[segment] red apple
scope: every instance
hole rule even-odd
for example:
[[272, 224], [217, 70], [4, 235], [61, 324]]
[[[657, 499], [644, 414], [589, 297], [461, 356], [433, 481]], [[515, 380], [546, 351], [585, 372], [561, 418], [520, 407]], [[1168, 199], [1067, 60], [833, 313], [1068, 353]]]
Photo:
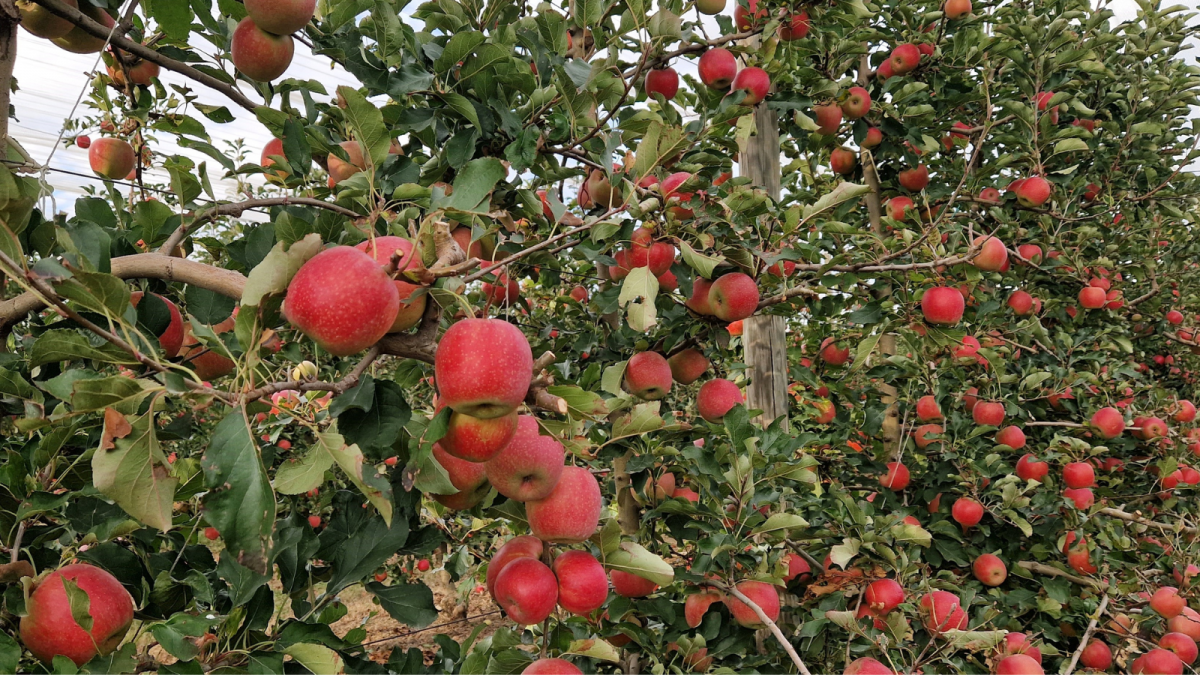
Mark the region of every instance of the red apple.
[[1185, 606], [1180, 614], [1168, 620], [1168, 629], [1172, 632], [1178, 632], [1189, 636], [1194, 640], [1200, 641], [1200, 614], [1189, 607]]
[[869, 657], [862, 657], [848, 663], [843, 671], [843, 675], [893, 675], [893, 672], [886, 666], [877, 660]]
[[[773, 621], [778, 620], [780, 609], [780, 602], [778, 590], [775, 586], [764, 582], [754, 581], [742, 581], [734, 587], [741, 593], [760, 608], [767, 617]], [[731, 594], [723, 599], [734, 619], [739, 625], [749, 628], [762, 628], [766, 626], [758, 616], [749, 606]]]
[[837, 104], [830, 104], [814, 106], [814, 113], [818, 127], [818, 133], [828, 136], [836, 135], [843, 118], [843, 111]]
[[[406, 239], [394, 236], [374, 237], [355, 246], [369, 255], [382, 266], [389, 267], [393, 256], [399, 252], [398, 271], [421, 270], [424, 266], [419, 257], [413, 251], [412, 243]], [[394, 281], [400, 298], [400, 307], [395, 320], [389, 332], [401, 332], [406, 331], [419, 324], [426, 308], [428, 294], [422, 294], [414, 300], [408, 301], [420, 286], [398, 279]]]
[[1007, 249], [1003, 242], [997, 238], [981, 235], [974, 240], [972, 247], [979, 251], [970, 262], [978, 268], [985, 271], [1001, 271], [1008, 262], [1008, 254]]
[[925, 449], [931, 444], [940, 442], [943, 429], [940, 425], [934, 424], [927, 424], [916, 427], [913, 432], [914, 442], [918, 449]]
[[585, 541], [596, 532], [603, 503], [600, 488], [597, 480], [588, 469], [575, 466], [567, 466], [562, 469], [561, 476], [550, 495], [543, 499], [527, 502], [526, 510], [530, 528], [534, 535], [546, 542], [573, 544]]
[[237, 70], [250, 79], [261, 82], [269, 82], [283, 75], [290, 65], [294, 55], [294, 41], [290, 34], [280, 35], [270, 33], [256, 25], [252, 18], [247, 16], [237, 26], [231, 39], [231, 58]]
[[518, 429], [509, 444], [485, 464], [488, 479], [500, 494], [516, 501], [525, 502], [545, 499], [553, 492], [564, 471], [565, 449], [554, 437], [540, 435], [537, 418], [521, 415], [518, 421]]
[[97, 139], [90, 144], [88, 154], [90, 167], [99, 176], [115, 180], [126, 178], [129, 173], [135, 170], [137, 163], [137, 156], [132, 146], [126, 140], [115, 138], [103, 137]]
[[919, 65], [921, 58], [921, 53], [916, 45], [909, 43], [905, 43], [894, 48], [888, 59], [892, 72], [896, 75], [904, 75], [913, 70]]
[[846, 97], [841, 104], [841, 108], [846, 118], [851, 120], [855, 120], [865, 116], [870, 111], [871, 105], [871, 98], [869, 92], [863, 87], [856, 86], [849, 89]]
[[708, 590], [688, 595], [685, 601], [685, 618], [690, 628], [695, 628], [699, 626], [712, 604], [723, 599], [722, 594], [714, 590]]
[[349, 356], [376, 344], [392, 327], [399, 311], [399, 294], [395, 284], [376, 261], [364, 252], [348, 246], [337, 246], [322, 251], [302, 265], [289, 283], [283, 309], [285, 315], [294, 326], [334, 356]]
[[947, 0], [943, 9], [945, 15], [947, 19], [954, 20], [960, 19], [971, 14], [972, 8], [971, 0]]
[[1149, 603], [1151, 608], [1166, 619], [1170, 619], [1179, 615], [1187, 604], [1186, 599], [1181, 595], [1175, 587], [1166, 586], [1158, 589], [1153, 595]]
[[1112, 664], [1112, 653], [1110, 648], [1104, 641], [1093, 636], [1082, 652], [1080, 658], [1079, 663], [1086, 668], [1092, 669], [1103, 672], [1108, 670]]
[[709, 366], [709, 361], [703, 353], [693, 348], [687, 348], [671, 356], [667, 360], [673, 380], [685, 386], [691, 384], [700, 378], [707, 370]]
[[1051, 194], [1051, 187], [1050, 183], [1040, 176], [1034, 176], [1024, 179], [1014, 190], [1020, 204], [1027, 207], [1037, 207], [1043, 205], [1049, 198]]
[[563, 553], [554, 560], [553, 570], [558, 580], [558, 604], [573, 614], [584, 616], [588, 615], [603, 605], [608, 595], [608, 578], [598, 560], [588, 552], [579, 550], [571, 550]]
[[[451, 414], [446, 434], [439, 442], [445, 452], [457, 458], [471, 462], [487, 462], [507, 446], [515, 434], [518, 426], [518, 416], [516, 410], [504, 416], [488, 419], [481, 419], [455, 412]], [[439, 403], [439, 410], [444, 406]]]
[[1125, 424], [1122, 414], [1116, 408], [1110, 407], [1105, 407], [1095, 412], [1090, 419], [1090, 425], [1094, 431], [1106, 439], [1111, 439], [1121, 435], [1125, 428]]
[[731, 84], [731, 90], [735, 92], [741, 90], [747, 93], [741, 104], [749, 106], [755, 105], [765, 99], [769, 93], [771, 82], [768, 74], [763, 69], [752, 66], [739, 70]]
[[951, 513], [952, 518], [962, 526], [964, 530], [978, 524], [982, 519], [984, 508], [980, 503], [968, 497], [961, 497], [953, 504]]
[[716, 378], [704, 383], [698, 391], [696, 404], [698, 412], [702, 418], [709, 422], [716, 423], [721, 422], [725, 414], [735, 406], [744, 403], [743, 394], [736, 384], [726, 379]]
[[890, 199], [887, 204], [887, 215], [892, 218], [899, 221], [904, 221], [910, 209], [913, 209], [914, 203], [912, 199], [904, 196], [898, 196]]
[[634, 395], [646, 400], [657, 400], [665, 397], [671, 391], [673, 375], [670, 366], [665, 358], [657, 352], [645, 351], [634, 355], [627, 363], [625, 374], [625, 389]]
[[513, 325], [500, 319], [463, 319], [451, 326], [440, 340], [435, 357], [434, 369], [441, 402], [458, 412], [487, 420], [509, 414], [524, 401], [532, 378], [533, 361], [531, 348], [524, 335]]
[[279, 35], [287, 35], [303, 29], [313, 17], [316, 5], [316, 0], [245, 0], [245, 8], [249, 16], [259, 28], [265, 31]]
[[[96, 656], [109, 654], [120, 644], [132, 622], [134, 609], [132, 597], [120, 582], [109, 572], [89, 564], [77, 563], [62, 567], [43, 578], [30, 593], [25, 604], [26, 615], [20, 619], [20, 637], [25, 646], [35, 657], [48, 664], [58, 655], [65, 656], [79, 666]], [[73, 582], [78, 589], [86, 594], [92, 622], [91, 630], [85, 630], [74, 619], [64, 580]]]
[[1032, 480], [1040, 482], [1048, 474], [1049, 468], [1049, 463], [1038, 461], [1035, 455], [1030, 453], [1023, 456], [1016, 464], [1016, 474], [1023, 480]]
[[432, 494], [433, 499], [452, 510], [464, 510], [472, 508], [486, 497], [491, 487], [486, 477], [486, 465], [457, 458], [446, 452], [439, 443], [434, 443], [432, 450], [433, 457], [446, 471], [452, 484], [459, 492], [450, 495]]
[[947, 591], [937, 590], [922, 597], [919, 606], [926, 629], [931, 633], [937, 635], [951, 629], [964, 630], [968, 624], [968, 617], [961, 607], [961, 601], [956, 595]]
[[711, 284], [708, 299], [713, 315], [726, 322], [738, 321], [752, 316], [757, 309], [760, 296], [758, 287], [753, 278], [741, 272], [731, 272], [723, 275]]
[[923, 422], [933, 421], [942, 419], [943, 415], [937, 402], [936, 398], [932, 395], [927, 395], [922, 397], [917, 401], [916, 408], [916, 413], [919, 420]]
[[684, 304], [687, 308], [700, 315], [713, 315], [713, 311], [709, 299], [709, 295], [711, 291], [712, 282], [702, 277], [696, 276], [693, 281], [693, 287], [692, 294]]
[[1003, 403], [997, 402], [981, 402], [976, 404], [971, 412], [973, 420], [977, 425], [986, 426], [994, 426], [998, 427], [1003, 423], [1005, 416], [1005, 411]]
[[1068, 488], [1063, 490], [1063, 497], [1072, 501], [1076, 509], [1083, 510], [1089, 509], [1094, 505], [1095, 499], [1094, 495], [1091, 489], [1087, 488]]
[[541, 658], [533, 662], [522, 671], [522, 675], [582, 675], [582, 671], [570, 662], [566, 660], [558, 658]]
[[919, 192], [925, 189], [929, 182], [929, 173], [928, 169], [923, 163], [916, 167], [899, 172], [898, 177], [898, 182], [907, 190], [914, 192]]
[[881, 144], [883, 140], [883, 135], [881, 130], [876, 127], [869, 127], [863, 140], [860, 144], [860, 147], [867, 149], [875, 148]]
[[1187, 635], [1180, 633], [1171, 632], [1166, 634], [1159, 640], [1158, 645], [1163, 648], [1174, 652], [1184, 664], [1189, 665], [1193, 664], [1198, 654], [1197, 642]]
[[880, 477], [880, 486], [896, 491], [904, 490], [908, 485], [910, 481], [910, 472], [901, 462], [890, 462], [886, 465], [888, 470], [885, 475]]
[[698, 73], [702, 82], [710, 88], [720, 90], [727, 90], [735, 78], [738, 68], [736, 57], [729, 50], [722, 48], [715, 48], [705, 51], [701, 56], [698, 63]]
[[646, 76], [644, 88], [648, 98], [656, 94], [661, 94], [665, 100], [672, 100], [678, 92], [679, 86], [679, 78], [677, 73], [673, 68], [652, 69]]
[[1086, 309], [1098, 309], [1103, 307], [1107, 301], [1107, 297], [1105, 291], [1101, 288], [1090, 286], [1082, 288], [1078, 295], [1079, 304]]
[[[182, 348], [185, 334], [185, 329], [181, 313], [176, 305], [168, 299], [158, 294], [151, 294], [166, 305], [169, 316], [168, 325], [158, 337], [159, 343], [166, 357], [171, 358], [176, 357]], [[130, 294], [131, 305], [136, 308], [144, 294], [140, 291], [135, 291]]]
[[734, 23], [738, 30], [744, 32], [767, 17], [767, 10], [763, 7], [758, 7], [758, 0], [747, 0], [744, 6], [741, 0], [738, 0], [733, 12], [734, 18]]
[[550, 615], [557, 603], [558, 589], [558, 582], [550, 568], [535, 558], [522, 557], [512, 561], [504, 567], [495, 580], [495, 594], [497, 602], [511, 620], [521, 625], [531, 625], [540, 623]]
[[1182, 661], [1174, 652], [1165, 649], [1157, 648], [1151, 650], [1134, 660], [1130, 666], [1131, 672], [1135, 675], [1182, 675], [1184, 665]]
[[1033, 659], [1027, 655], [1019, 654], [1006, 657], [997, 663], [995, 667], [995, 675], [1045, 675], [1042, 667]]
[[877, 617], [882, 617], [898, 607], [905, 600], [905, 593], [903, 588], [896, 580], [889, 578], [872, 581], [867, 587], [864, 593], [864, 601], [871, 614]]
[[1023, 290], [1015, 290], [1009, 297], [1006, 303], [1013, 312], [1019, 316], [1026, 316], [1032, 313], [1034, 301], [1033, 297], [1027, 292]]
[[972, 566], [974, 576], [986, 586], [994, 587], [1003, 584], [1008, 574], [1005, 564], [997, 555], [986, 553], [977, 557]]
[[1026, 444], [1026, 438], [1024, 432], [1019, 428], [1015, 426], [1008, 426], [999, 430], [995, 438], [997, 444], [1006, 446], [1014, 450], [1022, 449]]
[[1063, 473], [1064, 483], [1071, 488], [1089, 488], [1093, 486], [1095, 482], [1094, 471], [1092, 465], [1086, 462], [1072, 462], [1064, 466]]
[[965, 309], [965, 301], [961, 293], [953, 288], [941, 286], [928, 289], [924, 292], [921, 301], [921, 307], [924, 318], [928, 323], [939, 325], [955, 325], [962, 319]]
[[810, 19], [807, 11], [802, 11], [791, 16], [789, 21], [783, 22], [779, 29], [779, 35], [781, 40], [786, 41], [792, 41], [802, 39], [807, 36], [810, 29]]
[[637, 575], [620, 570], [612, 569], [610, 574], [613, 590], [620, 596], [628, 598], [640, 598], [645, 597], [656, 591], [659, 586], [652, 581]]
[[495, 598], [494, 588], [496, 579], [502, 570], [511, 562], [519, 558], [528, 558], [539, 559], [543, 551], [543, 542], [538, 538], [527, 535], [521, 535], [508, 540], [493, 556], [488, 565], [485, 580], [488, 592]]

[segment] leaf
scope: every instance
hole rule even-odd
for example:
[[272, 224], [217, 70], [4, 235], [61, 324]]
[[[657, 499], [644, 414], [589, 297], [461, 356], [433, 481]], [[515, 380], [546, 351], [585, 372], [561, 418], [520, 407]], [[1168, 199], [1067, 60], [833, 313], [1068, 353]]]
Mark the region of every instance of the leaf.
[[320, 234], [312, 233], [288, 247], [282, 242], [278, 242], [261, 262], [250, 271], [244, 288], [241, 302], [242, 306], [258, 306], [264, 296], [284, 293], [291, 279], [302, 265], [323, 250]]
[[327, 452], [320, 451], [319, 444], [300, 458], [291, 458], [283, 462], [276, 470], [273, 486], [278, 493], [288, 495], [303, 494], [323, 484], [325, 472], [333, 466], [333, 457]]
[[819, 213], [835, 208], [841, 204], [861, 196], [871, 191], [870, 187], [866, 185], [860, 185], [847, 182], [841, 182], [833, 190], [824, 195], [813, 204], [804, 206], [802, 210], [802, 215], [805, 220]]
[[22, 652], [21, 646], [6, 632], [0, 632], [0, 672], [11, 673], [16, 673]]
[[217, 529], [228, 551], [235, 555], [241, 564], [259, 573], [266, 573], [269, 547], [275, 519], [275, 498], [258, 450], [245, 408], [239, 407], [232, 410], [217, 426], [200, 462], [210, 491], [204, 498], [204, 518]]
[[825, 617], [838, 626], [848, 631], [856, 632], [860, 629], [857, 624], [856, 612], [852, 610], [846, 610], [842, 611], [834, 610], [826, 610]]
[[336, 552], [332, 562], [333, 571], [325, 592], [333, 594], [364, 578], [385, 562], [406, 543], [409, 533], [408, 521], [401, 519], [395, 520], [389, 528], [379, 516], [373, 516], [347, 539], [337, 545]]
[[122, 280], [112, 275], [79, 271], [74, 273], [72, 278], [59, 283], [56, 288], [60, 295], [92, 311], [111, 317], [121, 316], [130, 302], [130, 291]]
[[387, 525], [391, 526], [392, 516], [392, 492], [390, 483], [385, 478], [376, 474], [374, 467], [367, 464], [361, 451], [357, 445], [347, 446], [343, 437], [337, 433], [336, 421], [329, 431], [316, 434], [318, 442], [313, 452], [322, 451], [329, 455], [350, 480], [367, 498], [377, 509]]
[[832, 563], [845, 569], [847, 564], [854, 556], [858, 554], [861, 542], [857, 539], [845, 538], [842, 544], [832, 547], [829, 555]]
[[547, 388], [547, 392], [564, 399], [568, 405], [568, 414], [574, 419], [588, 419], [606, 415], [608, 410], [605, 400], [594, 392], [588, 391], [573, 385], [554, 385]]
[[1056, 155], [1064, 152], [1081, 151], [1085, 152], [1090, 150], [1089, 146], [1083, 139], [1075, 138], [1068, 138], [1056, 143], [1052, 155]]
[[486, 39], [484, 35], [476, 31], [462, 31], [453, 35], [446, 45], [442, 53], [434, 62], [434, 71], [439, 74], [444, 74], [458, 65]]
[[633, 172], [639, 181], [656, 168], [663, 165], [665, 160], [680, 152], [692, 142], [684, 130], [676, 127], [670, 127], [658, 121], [653, 121], [649, 125], [636, 151], [636, 160]]
[[236, 304], [234, 299], [204, 288], [190, 284], [186, 289], [184, 296], [187, 312], [203, 324], [214, 325], [222, 322], [230, 317]]
[[626, 414], [618, 418], [613, 424], [612, 437], [617, 438], [648, 433], [662, 428], [666, 425], [660, 415], [660, 401], [655, 401], [637, 404]]
[[883, 312], [881, 302], [877, 300], [873, 300], [862, 307], [849, 313], [846, 318], [851, 322], [862, 325], [872, 325], [880, 322], [883, 318]]
[[[338, 414], [339, 424], [346, 442], [369, 448], [387, 448], [392, 446], [401, 431], [411, 418], [411, 410], [403, 395], [401, 388], [393, 381], [383, 380], [368, 382], [366, 377], [355, 389], [370, 388], [371, 401], [368, 409], [363, 410], [360, 403], [349, 404]], [[351, 394], [356, 390], [352, 390], [343, 396]]]
[[453, 193], [447, 203], [448, 207], [468, 212], [490, 211], [484, 204], [497, 184], [507, 173], [499, 159], [488, 157], [473, 160], [465, 165], [455, 178], [453, 185]]
[[134, 414], [145, 396], [149, 393], [153, 383], [140, 379], [133, 379], [121, 376], [97, 379], [83, 379], [75, 381], [72, 387], [71, 403], [76, 412], [92, 411], [112, 407], [125, 414]]
[[620, 652], [611, 644], [603, 639], [591, 638], [592, 639], [573, 640], [565, 653], [614, 663], [620, 663]]
[[440, 615], [435, 605], [431, 589], [423, 583], [411, 584], [395, 583], [388, 585], [373, 581], [365, 585], [366, 590], [377, 598], [385, 611], [394, 619], [411, 629], [418, 629], [428, 626]]
[[681, 240], [680, 243], [684, 262], [701, 276], [707, 279], [711, 279], [713, 271], [715, 268], [725, 262], [726, 258], [721, 255], [708, 255], [697, 252], [688, 242]]
[[310, 672], [325, 675], [341, 674], [345, 672], [345, 663], [341, 656], [335, 651], [323, 645], [304, 643], [298, 643], [286, 647], [283, 651]]
[[90, 599], [88, 592], [79, 587], [74, 580], [60, 576], [59, 580], [64, 586], [65, 593], [68, 598], [71, 615], [75, 623], [85, 631], [90, 633], [93, 627], [93, 618], [90, 612]]
[[617, 551], [604, 556], [604, 565], [610, 569], [615, 569], [627, 572], [651, 581], [661, 587], [670, 585], [674, 579], [674, 571], [672, 566], [640, 545], [632, 542], [622, 542]]
[[447, 107], [471, 123], [477, 129], [480, 125], [478, 114], [471, 102], [464, 96], [454, 93], [435, 93], [434, 95], [442, 100]]
[[891, 531], [894, 542], [910, 542], [928, 548], [932, 542], [932, 534], [920, 526], [906, 523], [899, 523], [892, 526]]
[[753, 534], [762, 534], [781, 531], [786, 533], [788, 530], [808, 528], [809, 524], [805, 519], [795, 514], [783, 513], [776, 513], [769, 516], [765, 522], [754, 528]]
[[849, 372], [853, 373], [865, 367], [869, 360], [878, 342], [882, 336], [882, 332], [871, 334], [859, 343], [851, 368]]
[[132, 364], [137, 362], [131, 355], [109, 344], [98, 347], [93, 346], [85, 336], [73, 330], [67, 329], [52, 329], [42, 334], [30, 350], [30, 368], [55, 362], [88, 359], [115, 364]]
[[1003, 630], [985, 631], [971, 631], [951, 629], [943, 632], [943, 636], [949, 640], [951, 649], [966, 649], [970, 651], [984, 651], [993, 649], [1004, 639], [1008, 632]]
[[45, 402], [43, 394], [18, 373], [0, 367], [0, 394], [20, 399], [32, 401], [40, 404]]
[[601, 390], [616, 397], [621, 395], [624, 376], [628, 361], [623, 361], [606, 367], [601, 378]]
[[659, 287], [659, 283], [657, 279], [650, 271], [648, 267], [638, 267], [631, 270], [622, 282], [620, 294], [618, 300], [619, 306], [626, 308], [628, 322], [631, 329], [641, 332], [647, 332], [657, 324], [655, 300]]
[[156, 436], [154, 401], [144, 415], [133, 417], [131, 422], [111, 408], [106, 411], [103, 439], [107, 439], [92, 457], [92, 473], [94, 487], [140, 522], [165, 532], [171, 528], [174, 497], [178, 479], [173, 476]]
[[384, 121], [382, 112], [376, 105], [368, 101], [357, 89], [344, 85], [338, 87], [337, 92], [346, 102], [345, 115], [357, 141], [363, 146], [365, 158], [369, 158], [371, 166], [379, 166], [387, 159], [391, 141], [390, 134]]
[[155, 19], [161, 29], [175, 41], [186, 42], [191, 30], [192, 9], [187, 2], [183, 2], [179, 0], [155, 0], [148, 9], [148, 13]]

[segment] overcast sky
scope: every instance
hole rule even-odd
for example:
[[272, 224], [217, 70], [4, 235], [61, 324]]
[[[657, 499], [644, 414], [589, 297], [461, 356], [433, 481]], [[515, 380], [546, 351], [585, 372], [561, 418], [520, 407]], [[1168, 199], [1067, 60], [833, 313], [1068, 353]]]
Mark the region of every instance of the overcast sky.
[[[62, 128], [62, 124], [88, 80], [88, 76], [96, 62], [96, 56], [72, 54], [21, 31], [15, 73], [20, 90], [13, 97], [17, 118], [11, 125], [12, 133], [36, 161], [43, 162], [49, 157]], [[251, 113], [229, 102], [221, 96], [164, 69], [162, 76], [163, 83], [189, 84], [204, 104], [227, 105], [237, 118], [229, 124], [208, 123], [213, 146], [223, 150], [227, 141], [243, 139], [255, 156], [271, 137]], [[312, 55], [304, 45], [296, 42], [296, 58], [284, 77], [320, 80], [331, 93], [339, 84], [356, 84], [343, 70], [331, 68], [328, 59]], [[55, 207], [60, 211], [73, 211], [73, 201], [83, 193], [86, 185], [100, 186], [101, 180], [52, 172], [48, 177], [55, 189]], [[60, 145], [50, 162], [50, 167], [91, 175], [86, 151], [78, 148], [65, 148]], [[216, 178], [221, 171], [210, 158], [188, 150], [181, 150], [172, 143], [173, 137], [163, 134], [157, 151], [167, 154], [185, 154], [209, 163], [210, 175]], [[1110, 5], [1120, 21], [1136, 16], [1135, 0], [1116, 0]], [[231, 180], [213, 184], [218, 197], [231, 199], [234, 185]], [[253, 100], [258, 100], [258, 94], [243, 84], [241, 89]], [[84, 103], [76, 113], [77, 117], [93, 114]], [[165, 183], [165, 173], [151, 174]], [[1186, 4], [1196, 5], [1200, 0], [1182, 0]]]

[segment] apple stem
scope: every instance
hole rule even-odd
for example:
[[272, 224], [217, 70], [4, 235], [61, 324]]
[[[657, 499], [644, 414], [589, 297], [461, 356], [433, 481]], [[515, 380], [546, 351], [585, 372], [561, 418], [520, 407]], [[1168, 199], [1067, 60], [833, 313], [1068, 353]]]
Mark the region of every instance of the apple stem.
[[1079, 645], [1073, 654], [1071, 659], [1066, 669], [1062, 671], [1062, 675], [1071, 675], [1097, 626], [1099, 618], [1103, 615], [1107, 607], [1109, 596], [1105, 592], [1095, 613], [1091, 618], [1089, 624], [1082, 637]]

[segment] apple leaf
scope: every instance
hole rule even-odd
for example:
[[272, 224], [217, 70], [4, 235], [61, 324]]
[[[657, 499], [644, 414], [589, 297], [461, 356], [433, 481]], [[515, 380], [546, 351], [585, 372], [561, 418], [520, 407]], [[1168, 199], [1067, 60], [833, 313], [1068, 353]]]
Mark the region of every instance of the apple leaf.
[[848, 631], [855, 632], [861, 632], [860, 627], [857, 625], [856, 612], [852, 610], [845, 610], [841, 611], [835, 610], [826, 610], [825, 617], [829, 620], [840, 627]]
[[345, 663], [337, 652], [323, 645], [307, 643], [298, 643], [290, 645], [283, 650], [285, 654], [291, 656], [293, 660], [311, 672], [331, 675], [345, 673]]
[[951, 649], [965, 649], [969, 651], [985, 651], [995, 648], [1006, 636], [1008, 631], [1001, 630], [987, 631], [968, 631], [951, 629], [943, 632], [943, 637], [949, 640]]
[[692, 142], [683, 129], [665, 125], [659, 121], [653, 121], [649, 125], [642, 139], [637, 148], [634, 174], [639, 181], [658, 167], [663, 165], [664, 161], [680, 152]]
[[850, 560], [858, 554], [861, 543], [858, 539], [844, 538], [842, 544], [832, 547], [829, 555], [832, 563], [844, 569]]
[[797, 515], [786, 513], [775, 513], [768, 517], [766, 521], [761, 524], [753, 530], [753, 534], [763, 534], [773, 532], [782, 532], [786, 533], [788, 530], [808, 528], [809, 524], [805, 519]]
[[623, 542], [615, 552], [604, 556], [604, 564], [607, 568], [620, 570], [651, 581], [661, 587], [670, 585], [674, 579], [674, 572], [672, 567], [660, 557], [652, 553], [638, 544], [630, 542]]
[[423, 583], [413, 584], [395, 583], [388, 585], [372, 581], [365, 585], [366, 590], [378, 599], [382, 607], [393, 618], [411, 629], [419, 629], [429, 625], [439, 616], [431, 589]]
[[498, 182], [505, 177], [506, 170], [499, 160], [494, 158], [480, 158], [467, 163], [458, 173], [453, 183], [453, 193], [446, 203], [447, 207], [466, 212], [475, 212], [481, 210], [485, 212], [489, 210], [485, 202]]
[[74, 580], [59, 576], [59, 581], [62, 583], [69, 602], [69, 606], [72, 618], [83, 630], [90, 633], [93, 627], [93, 618], [90, 612], [90, 598], [87, 591], [79, 587]]
[[612, 437], [616, 438], [647, 433], [663, 428], [664, 422], [660, 415], [660, 401], [652, 401], [635, 405], [629, 413], [618, 418], [613, 424]]
[[101, 445], [92, 458], [93, 486], [140, 522], [165, 532], [171, 529], [174, 497], [178, 479], [171, 476], [171, 471], [156, 436], [154, 401], [144, 415], [128, 419], [111, 407], [106, 410]]
[[318, 443], [314, 451], [319, 449], [329, 454], [332, 459], [354, 484], [378, 510], [385, 523], [390, 527], [392, 519], [392, 496], [390, 482], [376, 473], [374, 467], [366, 464], [364, 456], [357, 445], [347, 446], [342, 436], [337, 433], [336, 421], [329, 431], [316, 434]]
[[605, 368], [601, 380], [601, 387], [604, 392], [617, 396], [621, 395], [624, 376], [628, 361], [621, 361]]
[[625, 307], [630, 328], [639, 332], [647, 332], [657, 324], [657, 316], [655, 304], [655, 298], [659, 289], [659, 284], [657, 279], [650, 271], [648, 267], [638, 267], [631, 270], [622, 283], [618, 302], [621, 307]]
[[562, 398], [567, 402], [569, 416], [576, 419], [590, 419], [605, 415], [609, 412], [603, 398], [594, 392], [588, 391], [573, 385], [555, 385], [547, 388], [548, 393]]
[[258, 306], [265, 296], [284, 293], [292, 278], [302, 265], [323, 250], [320, 234], [311, 233], [287, 248], [283, 242], [278, 242], [257, 266], [253, 268], [248, 276], [241, 300], [243, 306]]
[[245, 408], [233, 408], [217, 426], [201, 461], [208, 493], [204, 498], [205, 519], [219, 531], [227, 549], [242, 565], [260, 573], [267, 573], [267, 560], [276, 514], [275, 496], [259, 453]]
[[803, 207], [802, 214], [805, 220], [822, 212], [833, 209], [841, 204], [861, 196], [871, 191], [870, 186], [845, 182], [841, 182], [833, 190], [823, 196], [814, 203]]
[[1086, 152], [1090, 150], [1089, 146], [1083, 139], [1075, 138], [1068, 138], [1056, 143], [1052, 155], [1055, 155], [1067, 152], [1080, 151]]
[[324, 480], [325, 472], [333, 466], [333, 457], [328, 453], [315, 448], [301, 457], [288, 459], [276, 469], [275, 477], [273, 484], [276, 491], [286, 495], [302, 494], [319, 486]]
[[387, 159], [391, 142], [391, 138], [380, 108], [366, 99], [358, 89], [343, 85], [338, 87], [337, 91], [340, 97], [346, 101], [345, 115], [357, 141], [364, 147], [364, 157], [371, 166], [379, 166]]
[[81, 379], [73, 382], [70, 402], [76, 412], [94, 411], [111, 407], [124, 414], [134, 414], [144, 398], [153, 387], [153, 383], [140, 379], [132, 379], [121, 376], [95, 379]]
[[907, 523], [898, 523], [890, 529], [894, 542], [910, 542], [926, 548], [930, 546], [932, 542], [932, 534], [920, 526]]
[[67, 329], [51, 329], [42, 334], [36, 341], [29, 352], [29, 367], [32, 368], [49, 363], [90, 359], [106, 363], [119, 364], [132, 364], [137, 362], [128, 353], [108, 344], [98, 347], [92, 345], [87, 337], [73, 330]]
[[711, 279], [714, 269], [727, 259], [721, 255], [709, 255], [698, 253], [688, 242], [680, 240], [680, 245], [684, 262], [701, 276], [707, 279]]
[[571, 641], [566, 654], [575, 655], [615, 663], [620, 662], [620, 653], [613, 645], [602, 639], [584, 639]]

